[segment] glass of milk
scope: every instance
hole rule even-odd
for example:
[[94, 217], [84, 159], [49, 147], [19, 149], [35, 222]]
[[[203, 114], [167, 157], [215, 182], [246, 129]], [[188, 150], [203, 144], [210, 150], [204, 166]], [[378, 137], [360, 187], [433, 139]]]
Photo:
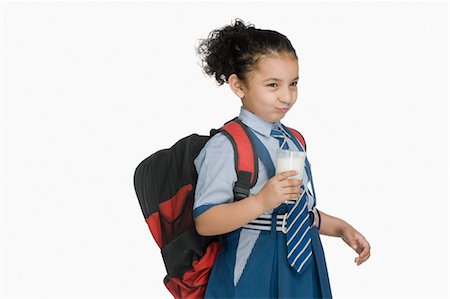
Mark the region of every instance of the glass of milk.
[[295, 151], [290, 150], [278, 149], [276, 157], [276, 174], [287, 171], [296, 170], [300, 173], [292, 177], [298, 179], [302, 179], [304, 169], [306, 154], [305, 152]]
[[[305, 152], [278, 149], [276, 156], [276, 174], [292, 170], [297, 170], [298, 174], [291, 177], [301, 180], [303, 176], [306, 154]], [[286, 203], [289, 201], [285, 201]]]

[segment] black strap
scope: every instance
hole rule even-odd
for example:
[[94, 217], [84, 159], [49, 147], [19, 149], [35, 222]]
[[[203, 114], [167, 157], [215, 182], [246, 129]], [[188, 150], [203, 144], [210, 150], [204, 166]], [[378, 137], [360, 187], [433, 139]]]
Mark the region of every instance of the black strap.
[[233, 189], [234, 197], [236, 201], [240, 200], [249, 196], [250, 191], [251, 179], [252, 174], [250, 172], [244, 171], [240, 171], [236, 174], [238, 179]]

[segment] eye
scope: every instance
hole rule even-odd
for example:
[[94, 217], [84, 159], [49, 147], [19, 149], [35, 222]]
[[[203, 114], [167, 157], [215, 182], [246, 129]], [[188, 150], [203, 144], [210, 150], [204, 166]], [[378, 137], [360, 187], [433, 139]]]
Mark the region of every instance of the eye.
[[277, 83], [270, 83], [265, 86], [273, 87], [276, 87]]
[[294, 85], [292, 86], [297, 86], [298, 82], [297, 81], [292, 83]]

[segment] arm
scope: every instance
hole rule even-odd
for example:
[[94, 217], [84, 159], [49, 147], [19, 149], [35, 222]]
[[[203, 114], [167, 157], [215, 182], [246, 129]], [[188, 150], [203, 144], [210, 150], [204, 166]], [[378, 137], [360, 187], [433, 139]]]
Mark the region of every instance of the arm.
[[344, 221], [336, 217], [329, 215], [322, 211], [320, 211], [321, 221], [321, 223], [319, 233], [324, 235], [336, 237], [341, 237], [345, 226], [349, 224]]
[[205, 236], [216, 235], [227, 233], [237, 229], [243, 226], [252, 220], [258, 217], [266, 211], [256, 196], [250, 196], [239, 201], [217, 205], [212, 207], [197, 217], [195, 219], [195, 225], [198, 233]]
[[319, 232], [321, 234], [329, 236], [340, 237], [347, 244], [359, 254], [359, 256], [355, 258], [355, 262], [358, 266], [367, 260], [370, 256], [370, 245], [363, 235], [360, 233], [349, 224], [343, 220], [320, 211], [321, 219], [321, 226]]
[[213, 206], [195, 218], [195, 226], [198, 233], [206, 236], [224, 234], [232, 231], [241, 227], [262, 214], [267, 211], [278, 206], [286, 200], [299, 197], [301, 190], [299, 186], [302, 184], [302, 180], [292, 179], [288, 178], [297, 174], [297, 171], [288, 171], [276, 175], [270, 179], [262, 189], [256, 194], [235, 202], [221, 204]]

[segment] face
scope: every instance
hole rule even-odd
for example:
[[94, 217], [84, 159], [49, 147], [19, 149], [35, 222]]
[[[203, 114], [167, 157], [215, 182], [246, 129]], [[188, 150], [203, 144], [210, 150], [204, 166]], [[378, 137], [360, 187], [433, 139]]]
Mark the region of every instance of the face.
[[260, 60], [257, 69], [249, 73], [247, 77], [247, 84], [241, 87], [244, 94], [242, 101], [244, 107], [268, 122], [274, 123], [280, 121], [292, 107], [297, 99], [298, 63], [297, 59], [291, 55], [283, 54], [285, 55], [265, 56]]

